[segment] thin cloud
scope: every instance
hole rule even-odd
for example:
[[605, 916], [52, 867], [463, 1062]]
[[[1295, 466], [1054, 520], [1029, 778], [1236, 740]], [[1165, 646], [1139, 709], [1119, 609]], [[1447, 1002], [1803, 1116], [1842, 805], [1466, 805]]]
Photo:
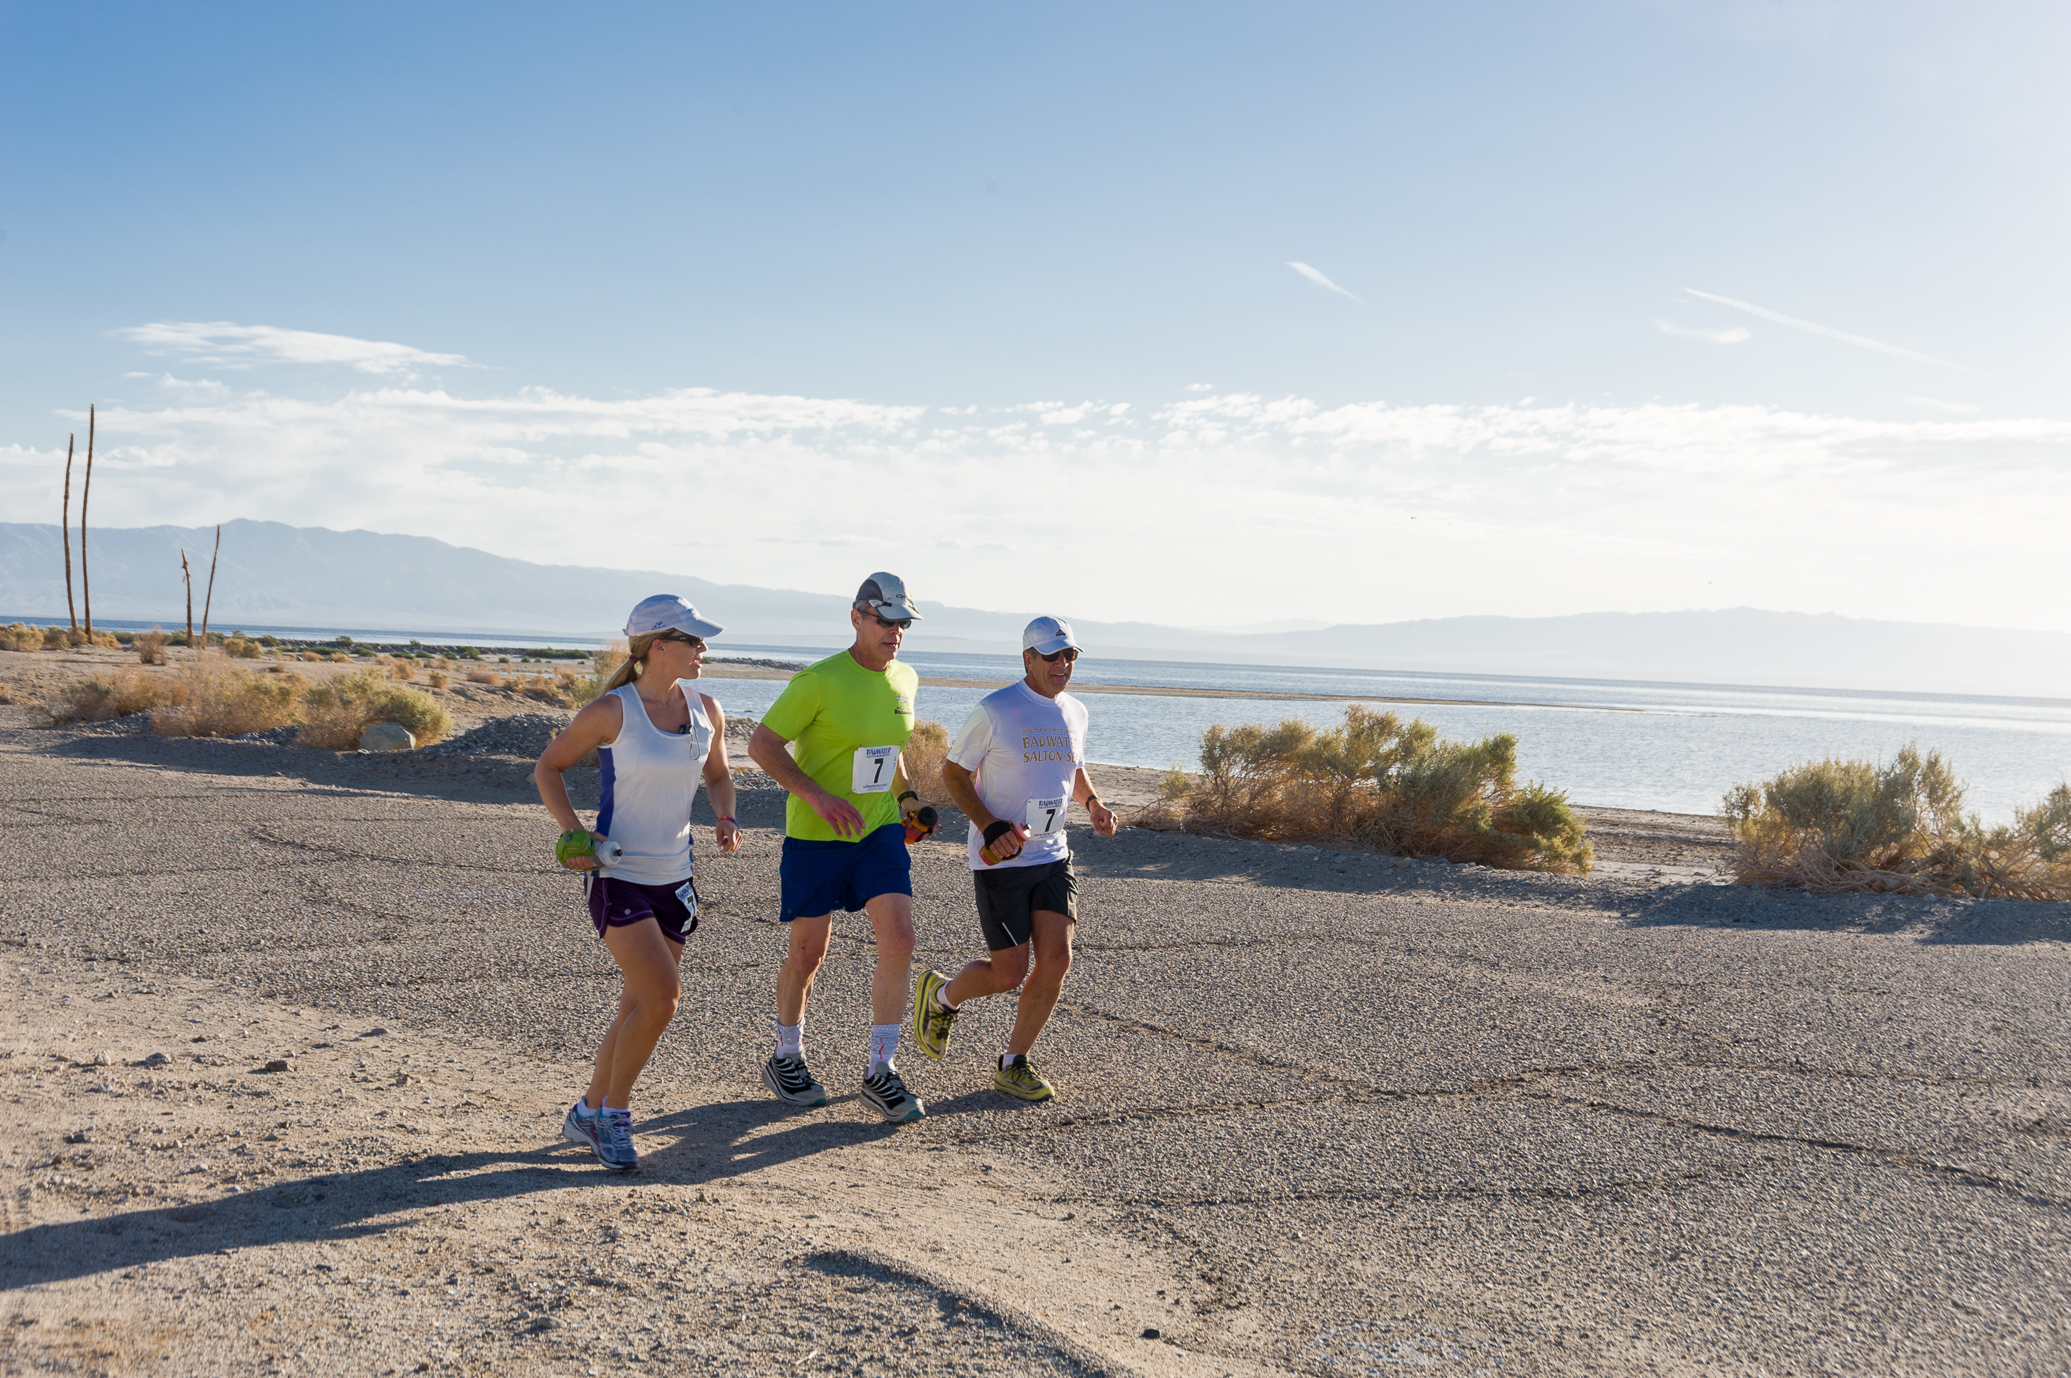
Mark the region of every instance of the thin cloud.
[[1702, 341], [1722, 346], [1741, 343], [1751, 338], [1751, 331], [1743, 327], [1719, 330], [1681, 326], [1664, 320], [1656, 319], [1653, 323], [1664, 333], [1678, 338]]
[[1686, 287], [1685, 291], [1696, 297], [1737, 309], [1769, 321], [1864, 348], [1923, 363], [1975, 373], [1985, 372], [1966, 365], [1945, 360], [1778, 313], [1750, 303]]
[[1314, 284], [1363, 304], [1363, 300], [1337, 284], [1319, 270], [1308, 264], [1297, 261], [1287, 261], [1287, 265]]
[[112, 331], [112, 336], [135, 343], [154, 353], [180, 353], [221, 367], [247, 367], [261, 363], [295, 363], [345, 365], [361, 372], [378, 375], [408, 375], [429, 367], [468, 367], [465, 356], [429, 352], [398, 343], [363, 340], [345, 336], [227, 322], [156, 322]]
[[1918, 405], [1957, 415], [1969, 416], [1978, 414], [1982, 409], [1976, 405], [1925, 396], [1914, 396], [1908, 399]]

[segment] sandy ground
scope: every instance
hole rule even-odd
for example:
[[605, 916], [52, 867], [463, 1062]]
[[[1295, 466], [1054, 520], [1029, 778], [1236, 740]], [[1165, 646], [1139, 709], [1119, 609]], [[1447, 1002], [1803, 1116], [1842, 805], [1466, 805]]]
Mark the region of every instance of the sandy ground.
[[[1080, 835], [1081, 954], [1039, 1057], [1061, 1097], [1025, 1108], [986, 1087], [1010, 1010], [976, 1006], [943, 1063], [901, 1056], [930, 1117], [893, 1131], [858, 1105], [869, 970], [866, 930], [844, 923], [808, 1022], [808, 1052], [836, 1103], [793, 1114], [755, 1081], [784, 934], [773, 921], [780, 795], [744, 776], [745, 852], [700, 865], [708, 915], [687, 956], [685, 1004], [634, 1104], [643, 1171], [611, 1178], [557, 1134], [617, 990], [514, 754], [361, 756], [36, 726], [29, 711], [0, 707], [0, 815], [11, 863], [0, 876], [0, 1089], [18, 1107], [0, 1141], [0, 1372], [122, 1373], [1123, 1372], [1190, 1374], [2061, 1373], [2071, 1366], [2071, 1012], [2065, 998], [2071, 906], [1812, 897], [1742, 890], [1664, 866], [1569, 880], [1130, 831], [1111, 841]], [[915, 849], [921, 961], [949, 969], [978, 943], [959, 845], [942, 840]]]

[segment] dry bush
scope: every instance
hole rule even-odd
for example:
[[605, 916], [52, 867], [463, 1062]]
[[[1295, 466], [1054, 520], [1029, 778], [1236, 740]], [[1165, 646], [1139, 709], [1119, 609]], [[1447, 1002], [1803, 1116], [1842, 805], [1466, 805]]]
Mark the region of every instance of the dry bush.
[[1594, 862], [1592, 849], [1564, 794], [1540, 784], [1515, 782], [1515, 738], [1503, 733], [1475, 742], [1447, 741], [1430, 724], [1352, 705], [1340, 727], [1320, 730], [1293, 718], [1274, 726], [1211, 727], [1202, 738], [1203, 775], [1196, 781], [1175, 771], [1164, 782], [1165, 798], [1142, 816], [1150, 826], [1179, 826], [1193, 832], [1284, 842], [1361, 847], [1416, 857], [1510, 868], [1586, 873]]
[[0, 650], [29, 652], [43, 649], [43, 630], [17, 621], [0, 629]]
[[102, 676], [72, 680], [57, 692], [45, 705], [54, 722], [101, 722], [184, 702], [184, 687], [173, 677], [149, 675], [136, 667], [120, 671], [112, 677]]
[[447, 689], [449, 682], [449, 676], [441, 671], [434, 670], [428, 674], [427, 680], [431, 688], [440, 690]]
[[492, 687], [502, 687], [504, 681], [502, 676], [497, 672], [486, 669], [475, 669], [469, 671], [466, 675], [467, 682]]
[[940, 806], [949, 805], [951, 801], [942, 782], [942, 768], [947, 756], [949, 736], [946, 728], [939, 722], [924, 720], [916, 722], [913, 731], [901, 753], [900, 763], [910, 789], [916, 792], [925, 803]]
[[239, 637], [232, 637], [225, 640], [221, 649], [228, 657], [242, 659], [258, 659], [261, 655], [261, 647], [257, 641]]
[[352, 656], [344, 651], [331, 651], [325, 658], [332, 662], [339, 663], [352, 663]]
[[262, 675], [206, 658], [183, 669], [177, 679], [182, 695], [176, 704], [152, 711], [153, 732], [168, 737], [223, 737], [287, 726], [298, 717], [298, 701], [308, 683], [301, 675]]
[[[66, 629], [53, 626], [42, 629], [42, 650], [61, 650], [75, 644], [74, 634]], [[83, 641], [83, 631], [76, 634]]]
[[326, 654], [312, 650], [305, 649], [299, 653], [299, 658], [306, 662], [320, 662], [328, 659]]
[[302, 746], [332, 750], [356, 750], [361, 732], [373, 722], [395, 721], [409, 730], [421, 746], [438, 741], [452, 731], [452, 719], [445, 709], [424, 692], [397, 684], [379, 670], [368, 667], [311, 687], [303, 698], [303, 726], [297, 741]]
[[1793, 886], [1815, 892], [1864, 892], [2050, 900], [2071, 900], [2071, 785], [2059, 785], [2039, 807], [2017, 810], [2013, 824], [1988, 828], [1963, 810], [1964, 788], [1941, 756], [1909, 744], [1888, 764], [1830, 759], [1791, 767], [1765, 783], [1738, 785], [1725, 796], [1722, 811], [1736, 842], [1734, 874], [1741, 885]]
[[137, 636], [132, 644], [141, 664], [150, 665], [164, 665], [167, 661], [166, 651], [167, 637], [162, 630], [153, 629]]

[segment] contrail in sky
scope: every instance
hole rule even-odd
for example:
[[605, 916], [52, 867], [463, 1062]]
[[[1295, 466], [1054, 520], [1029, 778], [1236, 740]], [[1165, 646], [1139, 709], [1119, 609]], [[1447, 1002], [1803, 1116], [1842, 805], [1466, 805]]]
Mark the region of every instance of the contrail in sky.
[[1685, 287], [1685, 291], [1694, 296], [1741, 310], [1763, 319], [1865, 348], [1924, 363], [1976, 373], [1985, 371], [1880, 342], [1772, 311], [1750, 303]]
[[1323, 273], [1310, 265], [1297, 261], [1288, 261], [1287, 265], [1315, 284], [1363, 304], [1360, 298], [1339, 286]]

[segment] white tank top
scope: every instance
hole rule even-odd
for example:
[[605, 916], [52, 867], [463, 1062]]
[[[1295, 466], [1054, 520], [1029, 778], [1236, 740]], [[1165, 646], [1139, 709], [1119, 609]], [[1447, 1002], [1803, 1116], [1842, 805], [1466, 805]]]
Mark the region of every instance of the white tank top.
[[624, 850], [619, 860], [599, 868], [604, 876], [650, 885], [674, 885], [688, 878], [693, 872], [691, 810], [713, 737], [712, 725], [703, 708], [697, 680], [677, 680], [689, 710], [689, 723], [682, 734], [661, 731], [653, 724], [635, 686], [628, 684], [613, 692], [621, 701], [622, 725], [614, 741], [598, 747], [602, 786], [597, 830]]

